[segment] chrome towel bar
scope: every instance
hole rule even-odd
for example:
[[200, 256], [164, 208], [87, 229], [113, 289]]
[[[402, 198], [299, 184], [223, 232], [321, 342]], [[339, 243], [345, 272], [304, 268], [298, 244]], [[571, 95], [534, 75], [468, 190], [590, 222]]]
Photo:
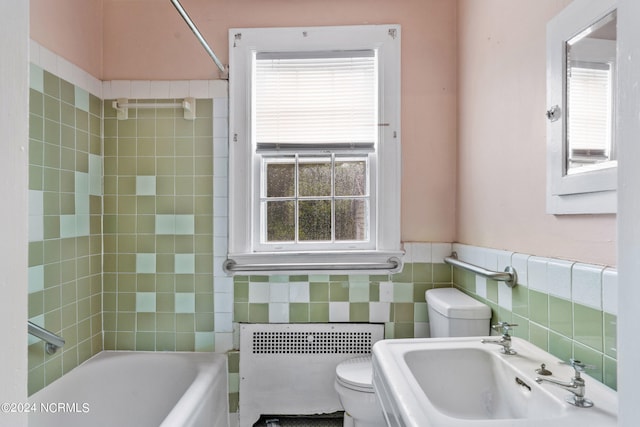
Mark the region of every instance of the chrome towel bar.
[[444, 258], [445, 263], [461, 268], [487, 278], [498, 281], [502, 281], [506, 283], [506, 285], [512, 288], [517, 285], [517, 272], [513, 267], [509, 266], [505, 268], [504, 272], [492, 271], [479, 266], [462, 261], [457, 258], [457, 253], [453, 252], [451, 256]]
[[398, 272], [402, 265], [401, 259], [394, 257], [390, 257], [387, 262], [377, 263], [312, 263], [254, 264], [238, 264], [232, 259], [225, 260], [223, 264], [223, 269], [226, 273], [241, 272], [265, 272], [304, 271], [335, 271], [356, 270], [360, 271], [365, 270], [387, 270], [391, 272]]
[[65, 340], [61, 337], [47, 330], [40, 326], [28, 321], [28, 333], [40, 339], [45, 342], [45, 349], [48, 354], [53, 354], [60, 348], [65, 344]]

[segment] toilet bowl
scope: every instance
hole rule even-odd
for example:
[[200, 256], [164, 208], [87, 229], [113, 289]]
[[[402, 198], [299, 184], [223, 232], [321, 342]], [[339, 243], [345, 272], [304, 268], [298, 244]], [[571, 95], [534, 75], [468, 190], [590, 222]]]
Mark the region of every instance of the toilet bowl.
[[363, 356], [346, 360], [340, 363], [336, 368], [336, 376], [334, 386], [338, 394], [341, 403], [345, 411], [345, 416], [344, 427], [386, 427], [386, 423], [381, 406], [376, 397], [372, 381], [372, 365], [371, 356]]

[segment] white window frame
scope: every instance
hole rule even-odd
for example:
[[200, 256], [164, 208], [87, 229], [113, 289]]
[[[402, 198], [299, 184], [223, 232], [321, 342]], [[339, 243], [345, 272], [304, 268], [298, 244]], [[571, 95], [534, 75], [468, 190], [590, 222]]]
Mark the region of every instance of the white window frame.
[[[309, 264], [308, 271], [323, 271], [323, 265], [336, 263], [363, 264], [387, 263], [391, 257], [401, 258], [400, 228], [401, 162], [400, 140], [400, 25], [365, 25], [361, 26], [229, 29], [230, 50], [229, 59], [229, 229], [228, 258], [238, 265], [256, 265]], [[303, 252], [286, 250], [263, 251], [256, 247], [254, 235], [260, 232], [254, 219], [259, 213], [259, 177], [261, 162], [252, 143], [251, 105], [252, 61], [256, 52], [325, 52], [329, 50], [370, 50], [377, 50], [379, 70], [379, 133], [375, 156], [369, 156], [377, 172], [370, 188], [375, 193], [371, 207], [376, 224], [371, 234], [375, 237], [370, 248], [362, 249], [328, 248], [322, 244]], [[261, 272], [260, 267], [249, 271]]]

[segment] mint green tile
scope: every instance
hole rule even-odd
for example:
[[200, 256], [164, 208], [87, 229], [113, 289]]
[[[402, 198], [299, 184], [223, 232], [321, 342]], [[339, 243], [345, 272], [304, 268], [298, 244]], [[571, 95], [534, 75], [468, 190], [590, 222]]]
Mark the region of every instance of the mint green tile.
[[195, 313], [195, 293], [175, 293], [175, 309], [176, 313]]
[[603, 350], [603, 312], [580, 304], [574, 303], [573, 307], [574, 311], [574, 339], [579, 342], [596, 350], [602, 352]]
[[571, 302], [563, 299], [552, 296], [549, 296], [549, 325], [550, 329], [567, 337], [573, 337], [573, 306]]
[[590, 365], [594, 367], [593, 369], [590, 368], [585, 372], [597, 380], [601, 382], [603, 381], [604, 364], [603, 361], [603, 354], [589, 347], [583, 345], [577, 342], [574, 342], [574, 359], [578, 360], [587, 365]]
[[156, 294], [153, 292], [136, 292], [136, 312], [141, 312], [152, 313], [156, 311]]
[[393, 283], [393, 301], [402, 303], [403, 302], [413, 302], [414, 294], [414, 290], [413, 283]]
[[604, 351], [605, 355], [609, 356], [617, 360], [617, 316], [604, 312]]
[[136, 255], [136, 267], [135, 271], [138, 273], [156, 273], [156, 254], [152, 253], [140, 253]]
[[349, 304], [349, 318], [350, 322], [369, 322], [369, 302], [356, 302]]
[[84, 111], [85, 112], [89, 112], [90, 108], [89, 107], [89, 93], [85, 90], [79, 87], [75, 86], [74, 89], [74, 99], [76, 108]]
[[349, 282], [349, 302], [369, 302], [369, 282]]
[[530, 331], [530, 342], [542, 349], [548, 352], [549, 340], [549, 330], [546, 328], [534, 323], [530, 323], [529, 327]]
[[516, 314], [525, 318], [529, 318], [529, 295], [528, 288], [521, 286], [517, 286], [512, 289], [512, 311]]
[[603, 380], [604, 384], [613, 389], [617, 391], [617, 360], [613, 359], [606, 356], [604, 358], [604, 375]]
[[29, 67], [29, 87], [32, 89], [37, 91], [41, 93], [44, 92], [44, 70], [40, 67], [32, 63], [31, 63]]
[[[549, 303], [547, 294], [542, 293], [529, 289], [529, 306], [530, 320], [539, 324], [543, 326], [548, 327], [549, 323], [549, 315], [548, 311]], [[517, 286], [517, 288], [521, 286]]]
[[195, 274], [195, 254], [181, 254], [177, 253], [179, 254], [175, 254], [175, 266], [174, 266], [176, 274]]
[[415, 303], [414, 306], [414, 322], [428, 322], [428, 307], [426, 302], [424, 303]]
[[515, 337], [521, 338], [529, 341], [529, 319], [526, 318], [512, 312], [511, 315], [511, 321], [517, 325], [513, 330], [511, 334]]
[[566, 336], [561, 335], [551, 331], [549, 333], [549, 353], [564, 361], [567, 361], [572, 358], [573, 347], [573, 343], [571, 339]]
[[195, 340], [194, 344], [195, 348], [195, 351], [204, 352], [213, 352], [215, 349], [215, 332], [195, 332]]
[[195, 229], [195, 219], [194, 215], [175, 215], [175, 234], [180, 235], [189, 234], [193, 234]]
[[155, 195], [156, 193], [156, 176], [136, 176], [136, 189], [135, 191], [138, 196]]

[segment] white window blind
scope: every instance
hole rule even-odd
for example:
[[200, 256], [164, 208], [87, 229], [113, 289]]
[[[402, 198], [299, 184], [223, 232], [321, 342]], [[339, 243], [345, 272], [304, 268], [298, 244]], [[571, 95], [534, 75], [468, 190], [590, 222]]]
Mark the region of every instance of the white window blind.
[[591, 64], [579, 66], [571, 66], [568, 82], [569, 89], [568, 128], [567, 135], [571, 151], [580, 153], [585, 151], [594, 150], [607, 158], [610, 152], [612, 107], [611, 98], [611, 71], [608, 64]]
[[258, 53], [255, 60], [254, 111], [254, 139], [258, 149], [284, 145], [301, 148], [321, 145], [334, 146], [373, 146], [377, 141], [377, 113], [378, 107], [376, 54], [374, 50], [348, 51], [301, 53]]

